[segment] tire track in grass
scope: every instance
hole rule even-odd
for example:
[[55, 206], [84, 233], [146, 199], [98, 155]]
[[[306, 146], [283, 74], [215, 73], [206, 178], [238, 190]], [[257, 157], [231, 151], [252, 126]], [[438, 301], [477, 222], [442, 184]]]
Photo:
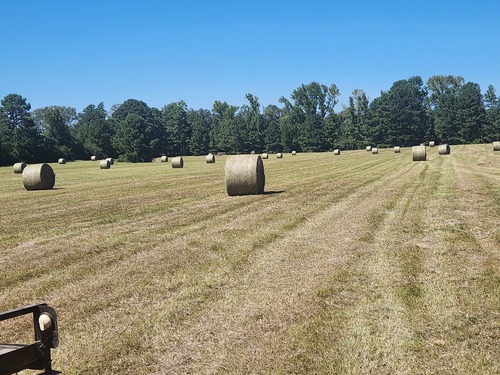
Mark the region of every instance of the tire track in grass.
[[[163, 347], [165, 352], [159, 362], [159, 372], [200, 373], [303, 373], [309, 369], [304, 357], [322, 356], [303, 347], [304, 333], [301, 329], [306, 321], [313, 319], [324, 304], [318, 301], [317, 293], [333, 273], [341, 280], [352, 263], [357, 263], [364, 254], [364, 244], [360, 244], [359, 239], [369, 227], [369, 215], [375, 213], [385, 204], [400, 194], [402, 187], [397, 178], [414, 172], [414, 166], [407, 166], [363, 187], [339, 201], [328, 206], [291, 233], [287, 238], [273, 243], [253, 255], [247, 271], [233, 280], [224, 290], [224, 296], [194, 318], [156, 338], [156, 346]], [[370, 206], [366, 203], [372, 201], [374, 196], [378, 199]], [[317, 349], [316, 345], [306, 340], [305, 345], [311, 344]]]

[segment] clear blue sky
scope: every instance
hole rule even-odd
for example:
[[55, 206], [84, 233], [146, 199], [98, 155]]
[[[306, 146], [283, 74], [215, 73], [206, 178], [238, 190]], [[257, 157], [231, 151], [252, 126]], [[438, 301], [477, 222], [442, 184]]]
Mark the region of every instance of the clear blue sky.
[[328, 85], [334, 82], [341, 91], [340, 103], [347, 103], [349, 95], [355, 88], [364, 89], [372, 100], [398, 80], [420, 75], [425, 82], [432, 75], [458, 75], [480, 84], [483, 94], [490, 83], [500, 92], [500, 1], [494, 0], [342, 1], [310, 0], [306, 1], [280, 0], [226, 1], [166, 0], [116, 1], [96, 0], [43, 1], [39, 0], [9, 1], [0, 2], [0, 98], [11, 93], [20, 94], [30, 102], [33, 109], [51, 105], [71, 106], [81, 111], [88, 105], [104, 102], [106, 109], [131, 98], [145, 101], [150, 106], [158, 108], [183, 99], [189, 107], [211, 109], [215, 99], [239, 106], [246, 103], [245, 93], [253, 93], [264, 105], [277, 104], [280, 96], [288, 97], [296, 87], [315, 81]]

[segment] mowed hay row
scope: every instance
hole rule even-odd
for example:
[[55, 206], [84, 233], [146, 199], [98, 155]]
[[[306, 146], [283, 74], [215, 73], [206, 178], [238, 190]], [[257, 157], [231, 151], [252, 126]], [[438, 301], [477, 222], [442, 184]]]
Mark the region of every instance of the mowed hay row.
[[[161, 174], [153, 163], [119, 163], [110, 178], [78, 162], [68, 164], [63, 189], [34, 197], [43, 212], [31, 209], [35, 203], [9, 190], [20, 183], [10, 168], [0, 168], [0, 177], [7, 179], [5, 186], [0, 185], [1, 199], [8, 199], [7, 211], [0, 213], [2, 228], [14, 234], [17, 240], [7, 242], [2, 231], [0, 273], [7, 276], [2, 285], [10, 285], [0, 302], [1, 311], [35, 301], [47, 301], [59, 311], [61, 345], [53, 353], [53, 367], [67, 373], [113, 373], [126, 368], [131, 373], [182, 373], [183, 368], [209, 369], [218, 364], [229, 372], [253, 368], [262, 373], [306, 373], [310, 357], [319, 358], [318, 365], [333, 366], [328, 360], [328, 350], [347, 355], [336, 338], [325, 342], [323, 335], [333, 333], [330, 327], [346, 327], [341, 317], [349, 312], [346, 308], [358, 298], [360, 292], [350, 278], [336, 275], [351, 274], [357, 280], [356, 264], [344, 260], [359, 260], [373, 251], [372, 243], [359, 241], [356, 231], [342, 233], [340, 246], [328, 246], [324, 241], [333, 235], [336, 239], [342, 226], [332, 225], [329, 211], [344, 213], [356, 206], [353, 217], [373, 199], [378, 213], [392, 209], [383, 205], [385, 194], [397, 195], [406, 185], [399, 183], [408, 178], [410, 185], [421, 169], [406, 158], [396, 158], [390, 153], [381, 153], [376, 161], [356, 151], [344, 151], [345, 158], [332, 161], [331, 154], [301, 154], [300, 161], [290, 159], [285, 164], [273, 158], [266, 161], [266, 192], [276, 192], [233, 200], [225, 192], [223, 162], [206, 169], [203, 157], [188, 159], [190, 167], [181, 175], [169, 170]], [[262, 292], [258, 301], [259, 289], [253, 289], [253, 276], [262, 265]], [[299, 232], [308, 246], [291, 252], [285, 240], [302, 241]], [[327, 323], [320, 306], [326, 306], [340, 318]], [[367, 216], [357, 221], [359, 232], [371, 232]], [[20, 262], [36, 250], [39, 262]], [[380, 310], [377, 305], [368, 305], [377, 320]], [[317, 346], [309, 340], [316, 333], [321, 336]], [[304, 342], [300, 357], [296, 355], [298, 342]], [[2, 332], [2, 339], [15, 332], [9, 328]], [[36, 227], [33, 232], [22, 230], [23, 224]], [[221, 327], [209, 325], [210, 319], [224, 323]], [[300, 332], [313, 321], [309, 334]], [[279, 248], [288, 250], [275, 259]], [[373, 326], [373, 338], [378, 337], [378, 328]], [[210, 341], [207, 334], [212, 327], [214, 336]], [[293, 307], [287, 316], [286, 301]], [[271, 226], [263, 217], [273, 217]], [[96, 191], [105, 197], [95, 200]], [[479, 157], [473, 155], [469, 161], [477, 162]], [[312, 230], [298, 232], [305, 225]], [[228, 311], [235, 311], [236, 315], [224, 316]], [[176, 357], [170, 364], [162, 361]], [[320, 369], [311, 373], [329, 373]]]

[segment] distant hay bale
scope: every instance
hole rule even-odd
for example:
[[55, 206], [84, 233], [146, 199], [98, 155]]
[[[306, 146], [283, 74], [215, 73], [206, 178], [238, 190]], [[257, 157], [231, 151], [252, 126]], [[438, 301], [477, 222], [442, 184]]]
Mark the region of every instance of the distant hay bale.
[[372, 150], [372, 147], [370, 146], [366, 146], [366, 151], [368, 151], [368, 152]]
[[96, 161], [97, 160], [97, 156], [93, 155], [91, 157], [91, 161]]
[[66, 164], [66, 159], [64, 158], [59, 158], [58, 160], [58, 164]]
[[278, 153], [276, 154], [278, 159], [281, 158], [283, 158], [283, 154], [282, 153]]
[[172, 168], [183, 168], [183, 158], [181, 157], [176, 157], [172, 158]]
[[371, 150], [372, 154], [378, 154], [378, 148], [377, 147], [373, 147]]
[[439, 155], [446, 155], [450, 154], [450, 148], [448, 144], [442, 144], [438, 146], [438, 151]]
[[22, 162], [18, 162], [13, 165], [13, 167], [14, 173], [18, 174], [22, 173], [26, 166], [27, 166], [26, 163]]
[[426, 144], [425, 143], [421, 143], [420, 146], [426, 146]]
[[500, 151], [500, 141], [496, 141], [494, 142], [493, 143], [493, 151]]
[[340, 155], [340, 149], [335, 149], [333, 152], [334, 155]]
[[22, 173], [23, 184], [26, 190], [49, 190], [53, 188], [55, 183], [55, 175], [53, 170], [51, 166], [45, 163], [41, 164], [37, 164], [26, 166]]
[[115, 161], [113, 158], [110, 157], [105, 159], [108, 160], [110, 163], [110, 165], [114, 165]]
[[426, 148], [424, 144], [424, 146], [420, 145], [421, 146], [413, 146], [412, 149], [412, 153], [413, 161], [426, 161]]
[[400, 153], [400, 146], [395, 146], [394, 149], [394, 153]]
[[429, 147], [434, 147], [435, 145], [435, 141], [429, 141]]
[[292, 155], [296, 155], [297, 153], [295, 150], [291, 152]]
[[253, 150], [249, 152], [251, 153], [249, 154], [254, 155], [255, 153], [255, 151]]
[[105, 159], [100, 161], [100, 169], [110, 169], [111, 165], [110, 161], [107, 159]]
[[268, 159], [268, 153], [263, 153], [261, 156], [262, 159]]
[[215, 156], [212, 154], [210, 153], [205, 157], [206, 163], [215, 163]]
[[264, 167], [261, 156], [257, 155], [237, 155], [228, 157], [225, 166], [225, 179], [227, 192], [229, 196], [244, 195], [252, 195], [264, 193], [265, 180]]
[[168, 156], [164, 155], [162, 157], [161, 155], [160, 161], [163, 162], [168, 162]]

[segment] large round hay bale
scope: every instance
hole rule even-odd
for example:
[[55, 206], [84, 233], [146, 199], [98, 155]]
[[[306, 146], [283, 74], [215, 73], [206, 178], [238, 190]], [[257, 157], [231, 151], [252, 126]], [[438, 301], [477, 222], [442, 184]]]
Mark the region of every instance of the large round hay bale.
[[292, 155], [296, 155], [297, 153], [295, 150], [291, 152]]
[[114, 165], [115, 161], [113, 158], [109, 157], [105, 159], [108, 160], [110, 163], [110, 165]]
[[64, 158], [59, 158], [58, 160], [58, 164], [66, 164], [66, 159]]
[[395, 146], [394, 149], [395, 154], [396, 153], [400, 153], [400, 146]]
[[225, 179], [227, 192], [229, 196], [244, 195], [252, 195], [264, 193], [265, 180], [264, 167], [262, 159], [259, 155], [237, 155], [228, 157], [225, 166]]
[[413, 146], [412, 149], [412, 153], [413, 161], [426, 161], [426, 149], [425, 145], [423, 146]]
[[366, 146], [366, 151], [368, 151], [368, 152], [372, 150], [372, 147], [370, 146]]
[[493, 143], [493, 151], [500, 151], [500, 141], [496, 141], [494, 142]]
[[37, 164], [26, 166], [22, 173], [23, 184], [26, 190], [48, 190], [53, 188], [55, 183], [55, 175], [53, 170], [51, 166], [45, 163], [41, 164]]
[[14, 173], [18, 174], [22, 173], [26, 166], [27, 166], [26, 163], [22, 162], [17, 162], [19, 163], [15, 163], [13, 166]]
[[91, 157], [91, 161], [97, 161], [97, 156], [93, 155]]
[[340, 155], [340, 149], [335, 149], [333, 152], [334, 155]]
[[209, 153], [210, 154], [206, 155], [205, 160], [206, 158], [206, 163], [215, 163], [215, 156], [213, 154]]
[[439, 155], [446, 155], [450, 154], [450, 148], [448, 144], [442, 144], [438, 146], [438, 151]]
[[163, 155], [162, 157], [161, 155], [160, 161], [163, 162], [168, 162], [168, 157], [167, 155]]
[[172, 158], [172, 168], [183, 168], [183, 158], [181, 157], [176, 157]]
[[100, 169], [110, 169], [111, 165], [110, 161], [107, 159], [105, 159], [100, 161]]
[[378, 148], [377, 147], [373, 147], [371, 151], [373, 155], [374, 154], [378, 154]]
[[429, 141], [429, 147], [434, 147], [435, 145], [435, 141]]
[[268, 159], [268, 153], [263, 153], [261, 156], [262, 159]]
[[283, 154], [282, 153], [278, 153], [276, 154], [278, 159], [281, 158], [283, 158]]

